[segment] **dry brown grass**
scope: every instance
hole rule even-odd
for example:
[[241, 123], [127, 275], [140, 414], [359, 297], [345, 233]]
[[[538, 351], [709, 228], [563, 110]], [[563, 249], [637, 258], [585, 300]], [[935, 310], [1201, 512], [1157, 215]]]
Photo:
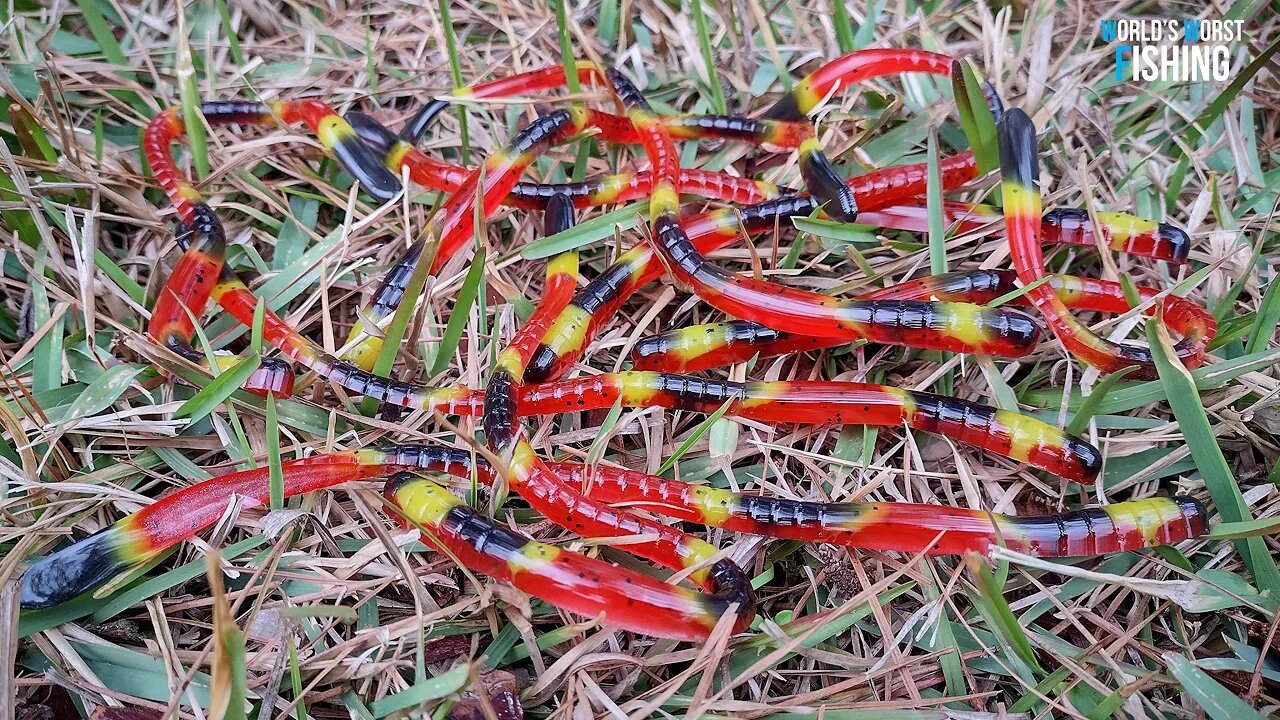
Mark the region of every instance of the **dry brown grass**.
[[[3, 85], [16, 95], [0, 122], [2, 174], [19, 192], [1, 192], [3, 431], [0, 513], [0, 690], [15, 688], [22, 718], [70, 717], [72, 696], [85, 706], [121, 704], [204, 718], [186, 694], [193, 671], [210, 671], [213, 601], [201, 568], [208, 547], [223, 547], [235, 620], [246, 633], [247, 689], [268, 704], [262, 717], [360, 717], [372, 703], [423, 683], [462, 661], [473, 663], [468, 689], [518, 686], [529, 717], [758, 717], [895, 718], [1122, 715], [1191, 718], [1218, 692], [1240, 696], [1265, 714], [1280, 704], [1274, 596], [1259, 596], [1230, 542], [1191, 542], [1180, 548], [1079, 563], [1106, 576], [1080, 579], [1012, 564], [1000, 595], [985, 593], [961, 561], [803, 545], [696, 529], [762, 579], [759, 629], [699, 646], [675, 645], [584, 624], [483, 578], [478, 586], [439, 553], [399, 551], [371, 483], [307, 497], [288, 518], [242, 508], [149, 574], [187, 565], [195, 570], [104, 618], [78, 617], [18, 639], [12, 589], [23, 564], [71, 536], [101, 528], [172, 488], [265, 460], [268, 437], [261, 404], [242, 404], [192, 425], [172, 414], [191, 391], [148, 374], [74, 425], [66, 412], [109, 365], [165, 359], [142, 340], [146, 309], [176, 258], [171, 211], [142, 168], [137, 135], [152, 114], [177, 102], [178, 18], [173, 4], [81, 1], [3, 11]], [[1010, 103], [1031, 110], [1044, 133], [1046, 205], [1093, 205], [1156, 215], [1180, 151], [1193, 160], [1169, 216], [1195, 237], [1188, 271], [1136, 259], [1065, 253], [1054, 266], [1167, 288], [1200, 267], [1213, 267], [1186, 293], [1217, 304], [1237, 282], [1244, 287], [1220, 315], [1245, 327], [1277, 305], [1263, 295], [1275, 274], [1278, 98], [1274, 57], [1201, 142], [1178, 149], [1183, 130], [1221, 88], [1110, 85], [1111, 51], [1096, 40], [1098, 17], [1133, 13], [1121, 3], [1039, 3], [1027, 10], [889, 2], [859, 38], [867, 46], [917, 46], [972, 57]], [[684, 455], [681, 478], [799, 498], [905, 500], [1023, 512], [1179, 490], [1208, 498], [1178, 425], [1163, 402], [1116, 402], [1087, 431], [1109, 458], [1104, 487], [1075, 487], [933, 437], [893, 429], [785, 428], [723, 421]], [[294, 128], [234, 135], [222, 128], [209, 134], [210, 173], [199, 185], [226, 225], [240, 269], [259, 274], [292, 323], [333, 349], [344, 337], [362, 296], [429, 216], [430, 202], [380, 208], [346, 189], [312, 137]], [[451, 88], [438, 5], [379, 2], [350, 7], [300, 0], [284, 4], [229, 2], [245, 66], [238, 68], [212, 2], [185, 10], [202, 98], [321, 96], [340, 110], [362, 108], [395, 127], [420, 103]], [[1010, 382], [1022, 401], [1057, 416], [1064, 397], [1099, 381], [1049, 341], [1031, 360], [997, 364], [865, 348], [767, 361], [729, 371], [733, 378], [867, 380], [985, 400]], [[469, 265], [459, 258], [432, 282], [417, 342], [405, 346], [397, 376], [482, 387], [492, 352], [515, 328], [512, 298], [538, 298], [543, 267], [518, 255], [540, 233], [541, 218], [506, 210], [488, 225], [484, 315], [475, 307], [451, 371], [432, 379], [424, 371]], [[731, 111], [757, 111], [777, 57], [797, 77], [839, 52], [829, 3], [705, 2], [722, 89]], [[604, 47], [591, 2], [570, 7], [574, 51], [617, 63], [669, 110], [709, 112], [706, 74], [689, 8], [623, 0], [624, 35]], [[932, 82], [893, 79], [851, 91], [821, 122], [822, 140], [847, 162], [882, 167], [923, 152], [926, 127], [955, 121]], [[1255, 517], [1277, 518], [1276, 355], [1213, 382], [1200, 397]], [[561, 62], [554, 12], [548, 6], [454, 3], [461, 75], [468, 83]], [[754, 239], [765, 275], [804, 288], [846, 291], [928, 273], [924, 241], [899, 233], [858, 248], [809, 240], [795, 272], [778, 266], [797, 238], [790, 233]], [[332, 387], [314, 382], [281, 408], [280, 444], [285, 459], [390, 440], [460, 443], [448, 428], [421, 412], [394, 423], [366, 418]], [[680, 289], [657, 283], [629, 304], [584, 359], [583, 373], [619, 368], [632, 342], [649, 332], [718, 318]], [[654, 471], [703, 418], [652, 410], [624, 413], [606, 446], [609, 460]], [[549, 98], [469, 110], [472, 161], [499, 147]], [[1191, 613], [1126, 579], [1186, 581], [1195, 574], [1239, 599], [1220, 613]], [[604, 413], [535, 423], [535, 445], [548, 455], [585, 455]], [[494, 515], [541, 539], [644, 567], [607, 543], [584, 542], [534, 517], [517, 499], [493, 508]], [[1001, 238], [962, 234], [947, 241], [950, 269], [1007, 266]], [[1275, 3], [1248, 2], [1244, 63], [1275, 38]], [[995, 624], [1006, 598], [1041, 667], [1022, 661]], [[459, 115], [448, 112], [423, 148], [457, 158]], [[82, 8], [104, 8], [126, 65], [96, 40]], [[711, 146], [695, 160], [739, 172], [749, 151]], [[95, 246], [146, 294], [143, 302], [93, 264]], [[535, 166], [535, 177], [563, 178], [576, 154], [564, 148]], [[889, 129], [919, 117], [919, 126], [867, 143], [862, 132], [879, 118], [885, 102]], [[588, 175], [633, 164], [631, 153], [594, 152]], [[232, 322], [209, 319], [209, 340], [244, 348]], [[607, 240], [584, 250], [589, 277], [617, 254]], [[18, 153], [23, 127], [44, 136], [55, 154]], [[1245, 352], [1239, 340], [1216, 349], [1212, 363], [1234, 369]], [[225, 549], [289, 520], [292, 525], [237, 556]], [[726, 264], [750, 273], [753, 252], [741, 247], [720, 254]], [[779, 183], [800, 184], [791, 160], [765, 173]], [[496, 710], [473, 697], [453, 710], [481, 718]], [[1192, 679], [1170, 672], [1170, 656], [1200, 663]], [[1142, 320], [1129, 317], [1097, 325], [1123, 336]], [[446, 691], [423, 706], [443, 713], [459, 696]], [[19, 238], [22, 217], [40, 241], [34, 249]], [[329, 242], [316, 263], [303, 250]], [[1146, 10], [1180, 18], [1185, 7]]]

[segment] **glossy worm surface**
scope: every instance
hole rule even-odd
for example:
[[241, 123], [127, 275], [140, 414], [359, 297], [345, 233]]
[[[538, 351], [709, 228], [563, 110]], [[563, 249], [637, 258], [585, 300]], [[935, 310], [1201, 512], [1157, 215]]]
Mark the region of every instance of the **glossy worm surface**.
[[[1072, 556], [1131, 550], [1195, 538], [1206, 532], [1207, 520], [1204, 506], [1190, 498], [1153, 498], [1046, 516], [1010, 516], [942, 506], [901, 503], [826, 503], [757, 496], [669, 480], [622, 468], [571, 463], [546, 463], [561, 485], [583, 488], [596, 502], [634, 506], [677, 519], [738, 531], [805, 541], [832, 542], [850, 547], [945, 554], [981, 551], [998, 544], [1043, 556]], [[237, 496], [262, 505], [269, 499], [266, 468], [217, 476], [174, 492], [97, 533], [36, 562], [23, 576], [22, 597], [23, 607], [49, 607], [82, 594], [212, 526]], [[292, 497], [350, 482], [406, 471], [444, 473], [465, 481], [474, 476], [485, 485], [494, 482], [495, 472], [482, 457], [474, 461], [471, 450], [425, 445], [392, 445], [377, 449], [342, 452], [285, 462], [282, 467], [284, 497]], [[438, 497], [451, 508], [460, 501]]]

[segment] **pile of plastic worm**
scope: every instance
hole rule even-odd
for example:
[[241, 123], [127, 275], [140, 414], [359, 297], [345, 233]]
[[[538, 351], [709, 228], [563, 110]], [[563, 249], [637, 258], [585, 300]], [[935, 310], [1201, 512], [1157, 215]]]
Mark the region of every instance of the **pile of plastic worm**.
[[[1004, 209], [947, 201], [944, 219], [962, 231], [1004, 223], [1013, 268], [928, 276], [845, 300], [727, 271], [707, 259], [707, 254], [794, 217], [819, 217], [917, 231], [926, 225], [927, 164], [901, 165], [844, 179], [817, 142], [812, 117], [833, 95], [867, 80], [903, 72], [951, 76], [959, 65], [948, 55], [882, 48], [854, 52], [822, 65], [757, 119], [723, 116], [660, 116], [624, 75], [585, 63], [576, 66], [580, 82], [608, 90], [625, 116], [575, 105], [540, 116], [474, 170], [429, 158], [416, 145], [448, 100], [426, 105], [398, 135], [359, 112], [342, 117], [320, 101], [208, 102], [200, 109], [211, 126], [304, 123], [371, 197], [389, 202], [402, 192], [400, 177], [447, 195], [430, 233], [395, 264], [362, 311], [342, 352], [331, 354], [266, 308], [261, 333], [286, 359], [263, 360], [248, 386], [257, 393], [292, 394], [291, 361], [351, 392], [394, 406], [481, 418], [487, 450], [406, 444], [321, 454], [282, 463], [286, 497], [358, 480], [386, 476], [386, 506], [430, 546], [446, 551], [468, 568], [505, 582], [562, 609], [637, 633], [688, 640], [704, 638], [721, 621], [742, 631], [754, 619], [755, 599], [748, 576], [715, 546], [681, 530], [680, 521], [766, 536], [906, 553], [961, 554], [1001, 546], [1041, 556], [1085, 556], [1127, 551], [1196, 538], [1207, 530], [1206, 509], [1190, 497], [1150, 498], [1043, 516], [1013, 516], [938, 505], [801, 501], [699, 486], [611, 466], [544, 461], [522, 430], [522, 418], [616, 407], [660, 407], [782, 424], [901, 426], [942, 436], [1086, 486], [1101, 472], [1102, 456], [1090, 443], [1027, 415], [950, 397], [865, 383], [825, 381], [733, 382], [689, 374], [749, 360], [842, 345], [855, 341], [1009, 358], [1027, 356], [1041, 339], [1042, 322], [1075, 358], [1106, 373], [1128, 368], [1137, 378], [1155, 375], [1149, 349], [1100, 339], [1073, 312], [1123, 313], [1132, 309], [1119, 283], [1046, 273], [1043, 244], [1099, 247], [1179, 264], [1187, 260], [1189, 237], [1176, 227], [1116, 213], [1063, 209], [1041, 212], [1035, 127], [1024, 112], [1004, 107], [989, 85], [985, 90], [998, 130]], [[477, 223], [505, 204], [543, 213], [546, 234], [571, 228], [578, 209], [648, 199], [648, 233], [604, 272], [585, 282], [574, 250], [551, 259], [537, 308], [499, 354], [484, 388], [434, 387], [372, 374], [385, 328], [424, 257], [433, 273], [474, 241]], [[182, 113], [170, 108], [148, 124], [142, 146], [154, 177], [176, 210], [182, 255], [155, 303], [147, 333], [155, 343], [194, 363], [206, 363], [206, 354], [191, 344], [195, 326], [210, 300], [245, 325], [253, 325], [260, 300], [225, 262], [227, 238], [220, 221], [173, 159], [172, 146], [185, 135]], [[177, 491], [100, 531], [37, 561], [24, 573], [23, 605], [44, 608], [72, 599], [214, 525], [236, 495], [266, 503], [269, 471], [263, 468], [218, 476]], [[666, 273], [732, 321], [664, 332], [635, 345], [632, 371], [570, 377], [584, 351], [633, 294]], [[433, 479], [445, 475], [505, 483], [539, 514], [583, 537], [627, 537], [619, 548], [686, 575], [694, 589], [528, 538], [490, 520]], [[640, 146], [649, 169], [585, 182], [542, 184], [520, 179], [538, 154], [587, 132], [604, 142]], [[736, 141], [796, 153], [806, 193], [727, 174], [681, 168], [675, 141]], [[1200, 364], [1216, 328], [1212, 316], [1196, 303], [1152, 288], [1138, 288], [1148, 310], [1181, 337], [1175, 350], [1187, 368]], [[567, 72], [559, 65], [457, 90], [452, 97], [478, 102], [564, 87]], [[971, 151], [940, 159], [942, 190], [955, 190], [979, 174]], [[698, 214], [680, 213], [682, 195], [721, 201], [733, 207]], [[988, 305], [1022, 287], [1010, 304]]]

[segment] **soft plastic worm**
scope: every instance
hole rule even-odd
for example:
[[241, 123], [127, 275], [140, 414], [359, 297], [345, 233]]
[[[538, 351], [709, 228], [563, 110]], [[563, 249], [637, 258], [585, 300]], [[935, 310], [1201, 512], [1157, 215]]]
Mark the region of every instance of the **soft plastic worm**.
[[[1187, 262], [1191, 244], [1190, 238], [1186, 231], [1170, 223], [1158, 222], [1127, 213], [1112, 211], [1096, 211], [1101, 226], [1103, 244], [1116, 252], [1179, 264]], [[1042, 240], [1045, 245], [1069, 245], [1096, 250], [1098, 244], [1087, 211], [1081, 208], [1056, 208], [1042, 215]], [[924, 200], [916, 197], [898, 205], [861, 213], [858, 222], [893, 229], [923, 232], [928, 231], [928, 217]], [[959, 233], [1003, 226], [1003, 214], [993, 206], [952, 201], [943, 201], [943, 222]]]
[[[1084, 362], [1105, 372], [1114, 372], [1127, 367], [1135, 367], [1137, 377], [1154, 378], [1156, 373], [1149, 348], [1123, 343], [1114, 343], [1098, 336], [1072, 316], [1069, 308], [1049, 284], [1033, 285], [1045, 276], [1043, 251], [1040, 244], [1041, 202], [1038, 183], [1038, 164], [1035, 129], [1029, 117], [1018, 108], [1005, 113], [998, 125], [1006, 228], [1012, 258], [1019, 280], [1026, 285], [1032, 285], [1026, 295], [1068, 351]], [[1215, 330], [1210, 318], [1210, 322], [1186, 328], [1176, 350], [1183, 364], [1193, 369], [1203, 362], [1205, 349]]]
[[[746, 361], [755, 356], [770, 357], [843, 345], [842, 340], [790, 334], [747, 321], [729, 321], [681, 328], [641, 339], [633, 348], [632, 359], [634, 369], [673, 372], [692, 372]], [[925, 277], [864, 294], [861, 299], [943, 300], [988, 303], [1016, 289], [1016, 272], [1007, 270], [980, 270]], [[1072, 310], [1112, 313], [1126, 313], [1130, 308], [1121, 286], [1115, 282], [1056, 274], [1049, 276], [1049, 284], [1062, 302]], [[1213, 317], [1200, 305], [1179, 296], [1165, 295], [1157, 307], [1162, 307], [1164, 321], [1171, 329], [1185, 337], [1192, 337], [1214, 326]], [[1143, 302], [1157, 298], [1161, 293], [1153, 288], [1138, 287]], [[1024, 294], [1010, 300], [1021, 305], [1032, 304]], [[1155, 314], [1153, 306], [1147, 314]]]
[[[393, 170], [407, 169], [411, 180], [418, 185], [440, 191], [454, 192], [460, 188], [471, 171], [461, 166], [433, 159], [416, 149], [409, 141], [398, 138], [392, 131], [363, 113], [349, 112], [345, 116], [364, 142]], [[521, 181], [515, 184], [504, 202], [524, 209], [543, 209], [552, 196], [564, 196], [569, 198], [573, 206], [581, 208], [630, 201], [649, 197], [652, 187], [652, 175], [648, 172], [612, 174], [601, 179], [572, 183], [540, 183]], [[681, 169], [681, 179], [687, 193], [695, 196], [741, 204], [755, 203], [791, 191], [766, 182], [721, 173], [690, 169]], [[596, 111], [589, 111], [591, 117], [597, 117]]]
[[[200, 316], [218, 280], [224, 277], [225, 234], [217, 218], [194, 186], [186, 179], [173, 160], [169, 147], [186, 133], [178, 108], [171, 108], [157, 115], [144, 130], [143, 148], [154, 177], [175, 206], [183, 236], [188, 229], [196, 240], [190, 243], [158, 297], [147, 332], [154, 340], [190, 361], [203, 364], [205, 356], [189, 344], [195, 330], [191, 318]], [[277, 122], [305, 122], [316, 132], [323, 145], [341, 161], [343, 166], [375, 194], [387, 195], [399, 190], [399, 182], [380, 164], [349, 127], [331, 108], [315, 100], [270, 103], [240, 102], [206, 102], [201, 107], [202, 114], [210, 124], [273, 124]], [[292, 388], [292, 376], [279, 360], [268, 360], [247, 384], [247, 389], [288, 393]]]
[[[824, 541], [860, 548], [945, 554], [981, 551], [998, 544], [1047, 557], [1126, 551], [1199, 537], [1206, 531], [1207, 517], [1203, 505], [1189, 498], [1139, 500], [1055, 515], [1016, 517], [942, 506], [895, 503], [823, 503], [757, 496], [672, 481], [621, 468], [570, 463], [546, 463], [561, 484], [584, 488], [596, 502], [628, 504], [670, 517], [732, 530], [805, 541]], [[269, 471], [266, 467], [216, 476], [168, 494], [139, 511], [34, 563], [22, 578], [22, 605], [27, 608], [49, 607], [71, 599], [197, 535], [218, 521], [235, 497], [263, 505], [269, 500]], [[494, 470], [481, 458], [473, 462], [470, 450], [424, 445], [391, 445], [383, 447], [326, 454], [285, 462], [282, 467], [284, 497], [292, 497], [359, 480], [385, 476], [400, 471], [443, 473], [488, 484], [494, 482]]]
[[450, 551], [463, 565], [503, 581], [566, 610], [590, 617], [602, 616], [606, 624], [657, 637], [696, 641], [705, 639], [721, 617], [733, 610], [736, 617], [754, 617], [754, 606], [751, 596], [703, 595], [622, 568], [525, 537], [500, 526], [462, 503], [456, 496], [429, 480], [402, 473], [388, 481], [384, 495], [405, 519], [424, 529], [423, 542]]
[[[843, 89], [875, 77], [899, 73], [924, 73], [949, 76], [954, 61], [950, 56], [917, 50], [885, 49], [855, 50], [826, 64], [794, 86], [793, 90], [778, 101], [765, 114], [765, 119], [799, 121], [817, 111], [828, 97]], [[850, 223], [856, 219], [859, 209], [855, 196], [841, 180], [830, 160], [825, 155], [815, 137], [804, 141], [800, 148], [800, 166], [810, 191], [820, 200], [826, 213]]]
[[[197, 303], [182, 294], [192, 286], [182, 281], [175, 283], [171, 280], [166, 290], [174, 296], [176, 303], [169, 304], [170, 311], [180, 311], [182, 323], [175, 323], [173, 317], [153, 310], [150, 335], [180, 356], [201, 366], [208, 365], [206, 356], [191, 346], [189, 340], [192, 329], [187, 335], [182, 334], [191, 321], [187, 310]], [[258, 367], [242, 385], [244, 390], [261, 395], [289, 396], [293, 394], [295, 378], [293, 370], [287, 362], [277, 358], [262, 358]], [[216, 262], [199, 254], [190, 252], [192, 231], [183, 223], [179, 222], [175, 234], [176, 242], [186, 255], [193, 255], [202, 265], [202, 272], [208, 272], [212, 265], [219, 266], [217, 286], [238, 281], [232, 269], [223, 262]], [[241, 358], [230, 354], [219, 354], [214, 357], [220, 370], [230, 369]], [[222, 234], [223, 230], [220, 223], [214, 218], [206, 232]], [[217, 252], [226, 246], [224, 242], [205, 243], [205, 247]]]
[[[1023, 356], [1033, 349], [1040, 333], [1032, 318], [1018, 311], [986, 308], [967, 303], [935, 303], [915, 301], [875, 301], [845, 300], [740, 276], [713, 264], [697, 249], [676, 215], [679, 200], [672, 179], [665, 188], [658, 179], [651, 205], [652, 243], [675, 276], [692, 287], [701, 300], [733, 316], [804, 335], [861, 339], [895, 345], [1003, 356]], [[675, 151], [661, 123], [643, 119], [650, 114], [646, 101], [630, 82], [610, 70], [611, 76], [638, 129], [650, 131], [643, 144], [657, 176], [675, 178], [678, 167]]]
[[[807, 123], [788, 120], [752, 119], [739, 116], [699, 115], [679, 115], [662, 119], [672, 137], [680, 139], [725, 139], [794, 149], [814, 133]], [[451, 99], [435, 99], [419, 110], [404, 127], [400, 137], [414, 144], [420, 141], [438, 114], [455, 101], [503, 98], [560, 88], [566, 85], [566, 68], [557, 65], [517, 74], [495, 80], [455, 89]], [[639, 135], [628, 118], [602, 113], [599, 128], [604, 138], [611, 142], [634, 144], [639, 142]], [[576, 65], [579, 79], [586, 82], [605, 81], [605, 77], [594, 63], [579, 61]]]

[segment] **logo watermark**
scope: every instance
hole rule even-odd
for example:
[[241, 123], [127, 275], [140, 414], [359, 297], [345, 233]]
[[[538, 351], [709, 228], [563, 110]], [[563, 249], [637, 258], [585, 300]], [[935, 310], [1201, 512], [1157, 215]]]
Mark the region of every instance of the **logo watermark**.
[[1182, 82], [1195, 81], [1226, 81], [1230, 75], [1231, 55], [1229, 44], [1242, 39], [1243, 20], [1212, 20], [1188, 18], [1180, 20], [1138, 19], [1105, 19], [1100, 21], [1100, 38], [1107, 43], [1114, 44], [1115, 80]]

